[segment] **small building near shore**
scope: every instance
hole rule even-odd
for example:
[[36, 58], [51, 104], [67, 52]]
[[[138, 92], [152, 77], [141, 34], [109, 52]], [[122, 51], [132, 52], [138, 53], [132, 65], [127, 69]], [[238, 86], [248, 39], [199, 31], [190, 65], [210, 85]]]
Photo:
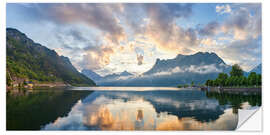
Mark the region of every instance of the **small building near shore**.
[[35, 84], [31, 81], [25, 81], [25, 86], [29, 88], [32, 88], [34, 85]]

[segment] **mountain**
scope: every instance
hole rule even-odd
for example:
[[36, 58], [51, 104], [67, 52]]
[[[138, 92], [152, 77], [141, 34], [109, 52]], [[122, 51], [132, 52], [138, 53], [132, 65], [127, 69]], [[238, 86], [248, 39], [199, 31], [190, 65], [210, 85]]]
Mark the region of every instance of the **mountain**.
[[177, 57], [173, 59], [163, 60], [157, 59], [155, 65], [148, 71], [143, 74], [146, 75], [153, 74], [158, 72], [167, 71], [168, 69], [172, 69], [177, 67], [186, 68], [190, 67], [191, 66], [198, 66], [209, 65], [213, 64], [218, 66], [221, 65], [226, 65], [224, 61], [214, 53], [212, 53], [204, 52], [206, 53], [200, 52], [197, 53], [192, 55], [180, 55], [182, 54], [177, 55]]
[[81, 73], [88, 77], [89, 78], [95, 81], [95, 82], [100, 80], [101, 78], [102, 80], [102, 76], [101, 76], [93, 71], [89, 69], [83, 69]]
[[190, 84], [192, 81], [196, 84], [203, 84], [208, 79], [215, 79], [219, 73], [223, 72], [227, 73], [231, 70], [231, 66], [227, 65], [221, 58], [214, 53], [203, 52], [199, 52], [191, 55], [186, 55], [178, 54], [174, 59], [170, 59], [164, 60], [157, 59], [154, 65], [151, 69], [139, 76], [132, 76], [128, 78], [113, 80], [105, 82], [100, 83], [100, 85], [109, 86], [176, 86], [180, 84]]
[[118, 75], [121, 76], [130, 76], [134, 75], [126, 71], [122, 72]]
[[121, 77], [133, 76], [134, 75], [126, 71], [124, 71], [122, 72], [117, 74], [115, 73], [104, 76], [101, 81], [106, 81], [120, 78]]
[[260, 64], [258, 65], [249, 72], [249, 73], [254, 72], [258, 73], [256, 74], [261, 74], [262, 70], [262, 64]]
[[35, 42], [29, 38], [23, 33], [15, 29], [11, 28], [7, 28], [6, 31], [7, 38], [6, 36], [7, 43], [6, 41], [7, 49], [7, 83], [14, 82], [21, 80], [30, 80], [36, 83], [52, 83], [61, 82], [67, 84], [73, 85], [88, 86], [93, 86], [96, 84], [92, 80], [88, 78], [79, 72], [77, 70], [70, 62], [69, 58], [63, 56], [59, 56], [55, 51], [50, 49]]

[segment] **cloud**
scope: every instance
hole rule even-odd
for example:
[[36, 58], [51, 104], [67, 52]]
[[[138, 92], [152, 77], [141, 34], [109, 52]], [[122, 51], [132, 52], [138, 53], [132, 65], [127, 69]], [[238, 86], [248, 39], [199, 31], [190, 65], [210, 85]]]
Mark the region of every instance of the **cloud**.
[[87, 42], [88, 40], [89, 39], [85, 38], [81, 32], [75, 29], [71, 29], [69, 32], [69, 33], [73, 38], [73, 39], [78, 41], [81, 42]]
[[215, 64], [210, 64], [212, 65], [207, 65], [199, 66], [191, 65], [188, 69], [187, 67], [186, 71], [195, 73], [204, 74], [216, 72], [222, 72], [222, 69], [218, 69]]
[[230, 13], [231, 13], [232, 10], [231, 9], [230, 5], [226, 4], [227, 5], [220, 5], [222, 6], [218, 5], [216, 7], [216, 12], [221, 14]]
[[234, 39], [239, 40], [245, 40], [249, 38], [254, 38], [254, 39], [261, 35], [261, 14], [258, 14], [252, 15], [250, 11], [246, 8], [241, 8], [237, 11], [235, 11], [233, 15], [232, 15], [226, 20], [222, 29], [225, 32], [232, 32], [234, 36]]
[[115, 49], [111, 46], [107, 46], [103, 45], [101, 46], [90, 46], [84, 49], [86, 50], [85, 53], [87, 54], [83, 55], [83, 60], [78, 64], [80, 64], [82, 68], [88, 69], [92, 69], [94, 70], [99, 69], [109, 64], [110, 62], [110, 57], [115, 53]]
[[[56, 23], [60, 26], [63, 25], [67, 25], [76, 23], [79, 24], [83, 24], [93, 28], [96, 29], [100, 30], [100, 31], [103, 35], [105, 37], [113, 43], [114, 43], [118, 44], [122, 39], [123, 41], [126, 37], [125, 32], [115, 16], [115, 13], [121, 12], [121, 9], [119, 4], [98, 4], [94, 3], [88, 4], [79, 3], [81, 4], [75, 3], [66, 4], [60, 3], [62, 4], [34, 4], [31, 6], [29, 6], [24, 10], [28, 13], [27, 11], [31, 11], [31, 16], [37, 20], [44, 20]], [[75, 34], [77, 33], [72, 33]]]
[[153, 74], [149, 75], [144, 75], [144, 77], [149, 77], [160, 76], [164, 76], [180, 73], [188, 73], [186, 72], [192, 73], [205, 74], [218, 72], [222, 72], [222, 69], [219, 69], [215, 64], [211, 64], [209, 65], [201, 65], [199, 66], [195, 65], [191, 65], [187, 67], [177, 67], [169, 69], [165, 71], [157, 72]]
[[192, 12], [192, 4], [146, 4], [145, 9], [149, 19], [149, 22], [146, 26], [146, 31], [145, 36], [155, 43], [158, 49], [162, 51], [168, 52], [181, 53], [191, 53], [192, 51], [192, 46], [196, 46], [198, 44], [197, 35], [195, 31], [196, 30], [190, 29], [192, 28], [185, 29], [177, 25], [175, 21], [180, 18], [186, 18], [190, 16]]
[[[162, 3], [124, 4], [97, 4], [93, 3], [89, 4], [8, 4], [6, 9], [12, 10], [11, 5], [16, 5], [17, 10], [13, 10], [22, 14], [20, 19], [25, 22], [39, 26], [43, 24], [48, 24], [31, 30], [27, 34], [35, 31], [33, 35], [40, 35], [35, 33], [43, 32], [41, 37], [49, 37], [51, 41], [43, 41], [39, 43], [57, 48], [57, 52], [70, 57], [74, 65], [80, 69], [85, 68], [96, 69], [100, 70], [108, 65], [112, 68], [118, 68], [119, 63], [123, 63], [132, 62], [122, 66], [136, 71], [148, 64], [151, 65], [156, 58], [170, 58], [177, 54], [189, 54], [200, 51], [214, 51], [227, 62], [232, 63], [237, 63], [246, 67], [250, 67], [261, 60], [261, 27], [262, 20], [261, 15], [261, 4], [218, 4], [214, 7], [209, 6], [217, 12], [214, 20], [205, 19], [209, 24], [199, 24], [194, 27], [190, 27], [186, 24], [193, 20], [193, 11], [197, 7], [192, 4], [178, 4], [172, 3], [166, 4]], [[135, 52], [137, 47], [141, 47], [145, 54]], [[195, 18], [195, 23], [201, 23], [201, 18]], [[58, 33], [54, 36], [46, 36], [47, 33]], [[145, 41], [142, 42], [136, 41], [138, 36]], [[208, 4], [197, 4], [200, 6], [204, 6]], [[247, 48], [246, 52], [244, 47], [251, 47], [252, 49]], [[23, 28], [28, 29], [25, 24]], [[21, 19], [23, 17], [27, 18], [25, 20]], [[47, 38], [39, 38], [43, 40]]]
[[222, 33], [226, 35], [232, 35], [233, 39], [236, 40], [245, 40], [251, 38], [255, 39], [259, 37], [261, 34], [261, 8], [260, 4], [245, 4], [241, 5], [235, 4], [230, 5], [235, 8], [232, 11], [229, 5], [216, 6], [217, 13], [218, 12], [222, 12], [229, 11], [233, 13], [227, 16], [226, 16], [223, 22], [219, 22], [213, 21], [205, 25], [203, 28], [199, 29], [199, 34], [205, 36], [215, 36], [218, 34]]
[[243, 69], [247, 71], [248, 71], [253, 67], [261, 63], [262, 51], [261, 44], [259, 40], [249, 39], [247, 40], [243, 40], [235, 41], [229, 44], [221, 49], [215, 50], [216, 53], [224, 59], [227, 63], [232, 64], [240, 64]]
[[201, 40], [201, 44], [210, 46], [213, 45], [217, 45], [218, 44], [217, 40], [215, 40], [211, 38], [205, 38]]
[[211, 36], [217, 33], [219, 31], [217, 31], [219, 27], [220, 24], [218, 22], [214, 21], [211, 22], [206, 25], [206, 26], [199, 30], [199, 34], [202, 35]]

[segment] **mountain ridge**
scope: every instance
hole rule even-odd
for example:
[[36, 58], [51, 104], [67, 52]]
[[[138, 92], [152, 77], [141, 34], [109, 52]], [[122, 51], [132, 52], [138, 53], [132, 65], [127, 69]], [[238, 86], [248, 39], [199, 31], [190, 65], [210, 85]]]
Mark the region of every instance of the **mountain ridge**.
[[261, 74], [262, 70], [262, 64], [260, 64], [258, 65], [249, 71], [249, 73], [254, 72], [258, 74]]
[[38, 43], [35, 43], [32, 39], [28, 38], [25, 34], [16, 29], [12, 28], [6, 28], [6, 35], [7, 35], [6, 39], [7, 43], [6, 42], [7, 50], [7, 71], [9, 76], [7, 76], [7, 83], [14, 80], [18, 80], [18, 83], [22, 83], [19, 80], [30, 80], [36, 83], [44, 83], [44, 82], [48, 83], [62, 82], [66, 84], [74, 85], [93, 86], [96, 84], [93, 81], [77, 71], [77, 69], [73, 66], [68, 57], [63, 56], [59, 56], [55, 51], [48, 48]]
[[[204, 52], [197, 52], [197, 53], [190, 55], [185, 55], [179, 54], [174, 58], [173, 59], [161, 60], [158, 58], [155, 63], [153, 67], [149, 70], [142, 74], [145, 74], [143, 75], [152, 74], [156, 72], [160, 72], [166, 70], [170, 68], [175, 68], [181, 66], [185, 66], [185, 67], [193, 65], [199, 65], [216, 64], [222, 64], [226, 65], [226, 63], [219, 57], [214, 53]], [[209, 61], [205, 63], [204, 63], [204, 59], [206, 59]]]

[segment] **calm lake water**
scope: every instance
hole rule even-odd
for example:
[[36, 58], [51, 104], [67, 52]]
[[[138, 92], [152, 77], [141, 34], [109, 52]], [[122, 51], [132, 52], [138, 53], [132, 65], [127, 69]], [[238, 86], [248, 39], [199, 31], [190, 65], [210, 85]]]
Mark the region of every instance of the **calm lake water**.
[[261, 105], [261, 94], [256, 94], [249, 95], [243, 94], [212, 93], [196, 90], [198, 89], [183, 89], [164, 87], [157, 87], [153, 88], [147, 87], [122, 87], [118, 88], [112, 87], [100, 87], [96, 88], [79, 87], [70, 89], [38, 90], [17, 90], [7, 93], [7, 129], [10, 130], [233, 130], [237, 127], [238, 119], [238, 109], [241, 108], [243, 109]]

